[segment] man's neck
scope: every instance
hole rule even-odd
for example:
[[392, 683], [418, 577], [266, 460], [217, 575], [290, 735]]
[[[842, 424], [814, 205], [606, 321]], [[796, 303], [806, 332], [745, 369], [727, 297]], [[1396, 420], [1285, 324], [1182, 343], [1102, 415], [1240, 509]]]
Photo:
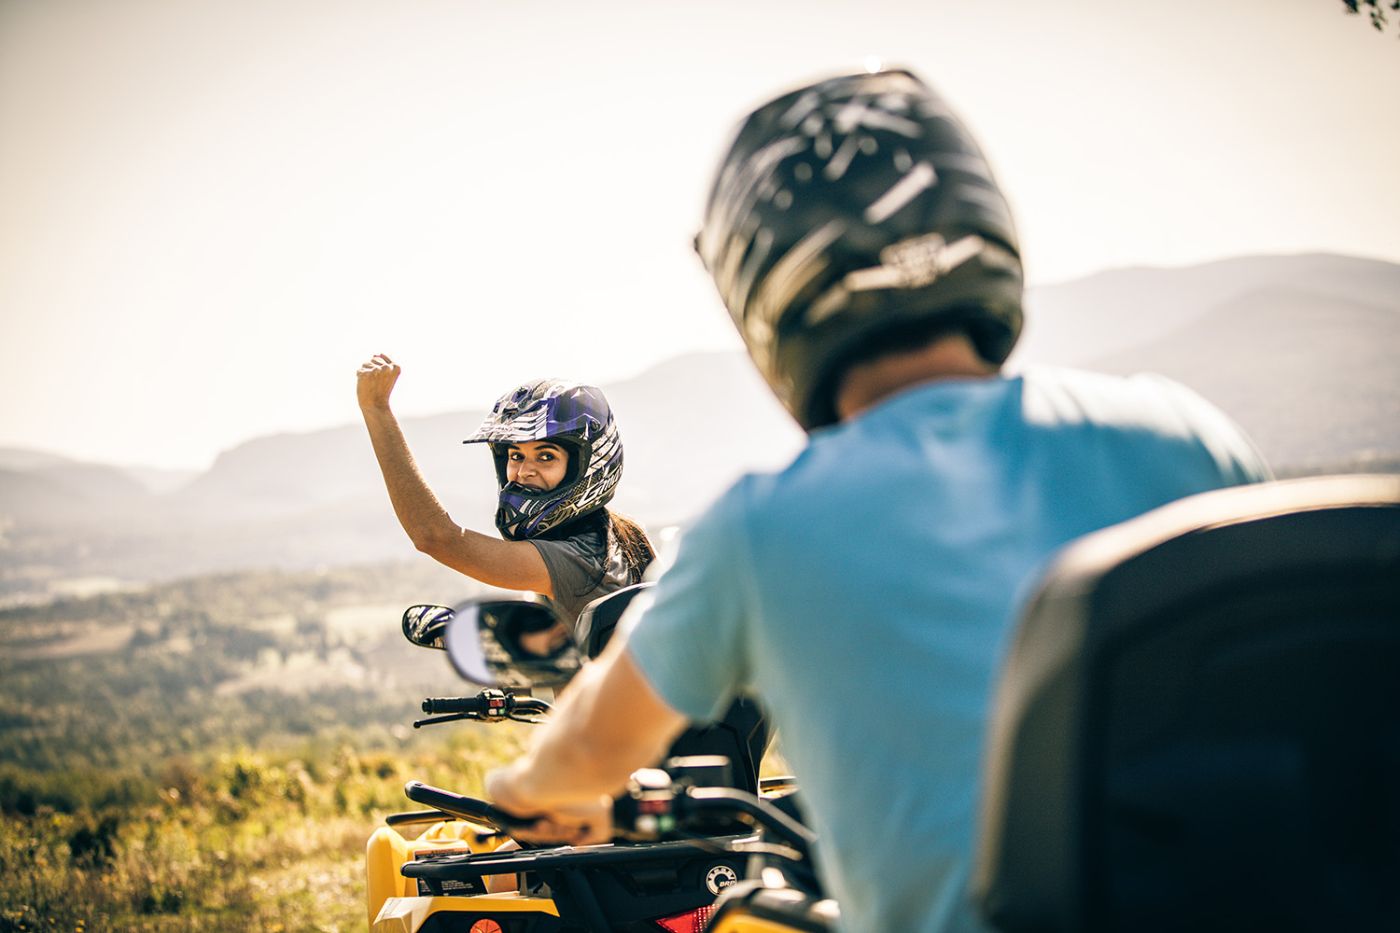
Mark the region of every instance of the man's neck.
[[893, 394], [922, 383], [944, 379], [987, 378], [996, 375], [998, 368], [982, 359], [967, 336], [956, 334], [946, 336], [908, 351], [892, 353], [854, 366], [843, 377], [837, 392], [835, 406], [840, 420], [846, 421]]

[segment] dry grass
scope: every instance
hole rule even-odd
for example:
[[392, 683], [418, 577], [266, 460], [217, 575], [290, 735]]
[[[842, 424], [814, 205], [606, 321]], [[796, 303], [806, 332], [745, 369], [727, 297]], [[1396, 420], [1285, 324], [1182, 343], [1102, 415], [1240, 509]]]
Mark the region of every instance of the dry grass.
[[0, 931], [248, 931], [344, 931], [364, 929], [363, 845], [387, 812], [414, 808], [402, 796], [403, 782], [414, 777], [469, 793], [479, 792], [483, 770], [517, 752], [524, 735], [511, 727], [480, 727], [460, 731], [442, 745], [408, 754], [360, 753], [345, 747], [319, 761], [242, 752], [222, 756], [199, 768], [186, 763], [167, 769], [156, 806], [67, 814], [48, 810], [25, 816], [6, 816], [0, 834]]

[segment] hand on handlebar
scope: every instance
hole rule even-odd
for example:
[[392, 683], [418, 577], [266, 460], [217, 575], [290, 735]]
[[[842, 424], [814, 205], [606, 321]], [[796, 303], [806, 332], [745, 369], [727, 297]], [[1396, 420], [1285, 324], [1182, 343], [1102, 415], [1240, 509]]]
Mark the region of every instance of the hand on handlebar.
[[582, 845], [605, 843], [612, 840], [612, 800], [604, 795], [594, 801], [567, 805], [543, 810], [515, 797], [509, 780], [501, 769], [487, 774], [486, 789], [496, 808], [516, 818], [508, 832], [515, 839], [536, 845], [559, 844]]
[[510, 830], [510, 836], [520, 841], [537, 845], [588, 845], [606, 843], [612, 840], [611, 805], [602, 804], [563, 808], [537, 818], [532, 822], [513, 825]]

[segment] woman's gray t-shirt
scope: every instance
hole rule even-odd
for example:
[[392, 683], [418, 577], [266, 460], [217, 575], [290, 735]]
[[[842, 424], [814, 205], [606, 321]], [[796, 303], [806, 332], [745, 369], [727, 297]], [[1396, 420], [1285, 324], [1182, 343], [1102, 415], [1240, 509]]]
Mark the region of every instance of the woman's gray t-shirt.
[[609, 532], [605, 529], [587, 530], [560, 540], [530, 539], [545, 563], [553, 592], [553, 601], [562, 609], [572, 626], [583, 608], [591, 601], [635, 582], [631, 578], [619, 548], [614, 545]]

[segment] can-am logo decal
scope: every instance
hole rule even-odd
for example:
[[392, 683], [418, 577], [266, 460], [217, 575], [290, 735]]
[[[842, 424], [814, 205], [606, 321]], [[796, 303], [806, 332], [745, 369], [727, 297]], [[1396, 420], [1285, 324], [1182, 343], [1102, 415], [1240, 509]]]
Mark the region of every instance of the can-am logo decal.
[[738, 881], [737, 873], [727, 865], [719, 864], [710, 869], [706, 876], [705, 883], [711, 893], [717, 895], [726, 888], [734, 884]]

